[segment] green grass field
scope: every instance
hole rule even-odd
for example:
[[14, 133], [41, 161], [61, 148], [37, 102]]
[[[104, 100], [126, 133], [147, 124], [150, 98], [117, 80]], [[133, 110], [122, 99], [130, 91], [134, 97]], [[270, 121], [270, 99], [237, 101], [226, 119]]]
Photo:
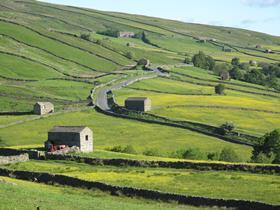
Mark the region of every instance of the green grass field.
[[[230, 62], [233, 57], [239, 57], [242, 63], [252, 60], [271, 63], [280, 62], [280, 53], [269, 54], [255, 50], [256, 44], [263, 45], [262, 51], [268, 48], [279, 51], [279, 37], [242, 29], [195, 24], [143, 16], [50, 4], [38, 1], [1, 0], [0, 5], [0, 112], [31, 112], [36, 101], [49, 101], [55, 104], [55, 114], [43, 118], [33, 115], [0, 115], [0, 146], [18, 148], [40, 148], [47, 139], [47, 132], [55, 125], [84, 125], [90, 127], [94, 134], [94, 152], [80, 155], [90, 157], [178, 161], [174, 154], [177, 150], [198, 149], [203, 155], [198, 159], [207, 160], [208, 153], [219, 153], [228, 146], [235, 151], [242, 162], [250, 162], [252, 147], [231, 143], [184, 129], [112, 117], [99, 113], [86, 106], [90, 103], [86, 100], [91, 90], [99, 85], [109, 84], [124, 81], [131, 77], [149, 74], [138, 66], [133, 70], [125, 70], [128, 66], [135, 65], [139, 59], [146, 58], [155, 66], [160, 66], [170, 71], [170, 77], [160, 77], [139, 82], [113, 92], [119, 105], [123, 105], [126, 98], [132, 96], [142, 96], [151, 98], [153, 107], [151, 113], [160, 116], [218, 126], [228, 121], [234, 123], [238, 132], [259, 136], [280, 126], [280, 93], [267, 87], [233, 80], [223, 82], [226, 87], [226, 95], [219, 96], [214, 94], [214, 86], [222, 82], [211, 72], [199, 68], [182, 66], [184, 59], [202, 51], [220, 61]], [[140, 187], [178, 193], [210, 197], [247, 199], [276, 204], [280, 204], [278, 176], [232, 172], [205, 171], [137, 168], [95, 167], [71, 162], [32, 161], [25, 163], [11, 165], [7, 167], [19, 169], [60, 173], [85, 179], [106, 182], [116, 185]], [[0, 209], [14, 209], [19, 207], [18, 202], [22, 203], [22, 209], [30, 209], [39, 206], [45, 209], [51, 209], [64, 202], [63, 209], [197, 209], [192, 207], [121, 197], [117, 198], [97, 191], [70, 188], [58, 186], [54, 187], [0, 177]], [[145, 32], [148, 41], [144, 41], [139, 38], [115, 38], [99, 34], [109, 29], [132, 32], [139, 34]], [[118, 153], [110, 151], [114, 147], [123, 147], [132, 146], [137, 154]], [[221, 51], [224, 45], [237, 49], [229, 53]], [[197, 42], [200, 37], [217, 40], [204, 43]], [[144, 156], [150, 151], [156, 151], [154, 156]], [[88, 34], [88, 38], [80, 38]]]
[[0, 177], [0, 181], [1, 191], [0, 190], [1, 206], [2, 209], [18, 209], [20, 204], [20, 209], [25, 210], [36, 209], [38, 206], [42, 209], [57, 209], [61, 210], [78, 209], [84, 210], [91, 209], [97, 210], [102, 209], [106, 210], [119, 209], [129, 210], [132, 209], [138, 210], [145, 209], [157, 210], [174, 209], [184, 209], [186, 208], [195, 210], [196, 209], [211, 209], [204, 207], [183, 206], [176, 204], [172, 204], [156, 202], [142, 199], [121, 197], [112, 196], [94, 189], [90, 190], [73, 188], [70, 187], [52, 186], [24, 181], [4, 177]]
[[[8, 168], [20, 170], [27, 170], [62, 174], [88, 180], [99, 181], [115, 185], [126, 186], [130, 186], [140, 188], [158, 190], [165, 192], [170, 192], [188, 195], [212, 197], [213, 198], [221, 197], [229, 199], [233, 199], [256, 200], [268, 203], [279, 204], [280, 201], [277, 195], [279, 192], [279, 177], [276, 175], [264, 175], [238, 172], [206, 171], [185, 170], [171, 169], [161, 169], [124, 167], [102, 166], [92, 166], [80, 163], [53, 161], [32, 161], [8, 166]], [[236, 186], [234, 191], [231, 186]]]
[[[109, 117], [92, 111], [84, 111], [82, 112], [77, 112], [62, 114], [21, 124], [6, 128], [0, 130], [0, 136], [2, 141], [2, 145], [10, 146], [25, 145], [29, 145], [34, 144], [43, 146], [43, 142], [47, 139], [47, 131], [57, 125], [86, 125], [93, 129], [95, 142], [95, 148], [105, 149], [120, 145], [123, 146], [132, 145], [139, 154], [150, 149], [156, 149], [164, 156], [168, 156], [177, 150], [187, 148], [197, 148], [204, 152], [219, 152], [225, 147], [231, 147], [239, 154], [243, 161], [248, 161], [251, 155], [251, 148], [249, 147], [226, 142], [210, 137], [183, 129], [181, 129], [157, 125], [142, 123], [134, 121]], [[17, 133], [10, 132], [17, 129]]]

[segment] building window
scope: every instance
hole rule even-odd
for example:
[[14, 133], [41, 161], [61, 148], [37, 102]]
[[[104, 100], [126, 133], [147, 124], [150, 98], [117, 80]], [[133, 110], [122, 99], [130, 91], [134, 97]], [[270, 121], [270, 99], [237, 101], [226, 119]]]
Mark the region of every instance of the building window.
[[86, 141], [90, 140], [89, 139], [88, 135], [86, 135], [85, 138]]

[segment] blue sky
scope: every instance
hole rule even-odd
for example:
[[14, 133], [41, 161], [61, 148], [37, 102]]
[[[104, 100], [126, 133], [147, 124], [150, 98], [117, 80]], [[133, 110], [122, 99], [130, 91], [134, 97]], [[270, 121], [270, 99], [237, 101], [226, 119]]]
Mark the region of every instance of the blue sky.
[[114, 11], [145, 15], [165, 18], [178, 20], [186, 22], [201, 23], [206, 24], [227, 26], [250, 29], [275, 35], [280, 36], [280, 0], [140, 0], [71, 0], [41, 0], [46, 2], [78, 6], [108, 11]]

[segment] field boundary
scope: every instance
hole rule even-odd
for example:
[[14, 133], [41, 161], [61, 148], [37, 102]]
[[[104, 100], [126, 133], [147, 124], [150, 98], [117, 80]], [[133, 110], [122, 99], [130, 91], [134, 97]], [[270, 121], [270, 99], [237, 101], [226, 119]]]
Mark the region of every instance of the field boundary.
[[234, 208], [247, 210], [250, 209], [261, 209], [274, 210], [279, 209], [280, 205], [274, 205], [260, 202], [256, 201], [243, 200], [211, 198], [176, 194], [146, 189], [142, 189], [130, 187], [125, 187], [117, 186], [95, 181], [89, 181], [81, 179], [63, 175], [54, 174], [38, 172], [21, 171], [5, 169], [6, 168], [0, 168], [0, 176], [9, 177], [24, 180], [41, 183], [52, 185], [57, 184], [61, 185], [74, 187], [78, 188], [97, 189], [103, 191], [108, 192], [112, 195], [118, 196], [139, 197], [146, 199], [161, 201], [166, 202], [177, 202], [180, 204], [198, 206], [214, 206]]
[[219, 171], [237, 171], [254, 173], [271, 174], [280, 174], [280, 165], [264, 164], [233, 163], [198, 161], [184, 160], [186, 161], [168, 161], [146, 160], [140, 160], [119, 158], [115, 158], [109, 159], [105, 158], [83, 157], [78, 155], [68, 154], [54, 154], [36, 150], [20, 149], [4, 148], [0, 148], [0, 155], [18, 155], [26, 153], [29, 154], [30, 159], [39, 160], [53, 160], [74, 161], [80, 163], [85, 163], [91, 165], [95, 165], [126, 166], [134, 167], [157, 168], [163, 168], [186, 169], [191, 169], [203, 171], [208, 171], [212, 170]]

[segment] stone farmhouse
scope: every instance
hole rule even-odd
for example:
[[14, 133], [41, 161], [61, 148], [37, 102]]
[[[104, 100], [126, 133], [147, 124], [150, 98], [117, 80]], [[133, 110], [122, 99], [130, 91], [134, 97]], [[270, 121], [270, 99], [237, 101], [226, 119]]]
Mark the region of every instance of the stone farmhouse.
[[119, 32], [118, 36], [122, 38], [133, 38], [135, 35], [135, 33], [133, 32]]
[[230, 79], [230, 75], [228, 71], [222, 71], [220, 74], [220, 79], [223, 80], [229, 80]]
[[48, 139], [45, 143], [45, 149], [48, 151], [55, 151], [63, 149], [67, 147], [71, 148], [72, 147], [78, 147], [80, 152], [92, 152], [93, 150], [93, 133], [91, 129], [87, 127], [83, 126], [56, 126], [51, 129], [48, 133]]
[[125, 108], [129, 110], [140, 111], [144, 112], [152, 110], [151, 109], [151, 100], [149, 98], [145, 97], [130, 97], [132, 98], [127, 98], [125, 101]]
[[54, 105], [52, 103], [48, 102], [37, 102], [36, 104], [35, 102], [33, 109], [33, 113], [39, 115], [43, 115], [51, 113], [55, 112], [54, 111]]

